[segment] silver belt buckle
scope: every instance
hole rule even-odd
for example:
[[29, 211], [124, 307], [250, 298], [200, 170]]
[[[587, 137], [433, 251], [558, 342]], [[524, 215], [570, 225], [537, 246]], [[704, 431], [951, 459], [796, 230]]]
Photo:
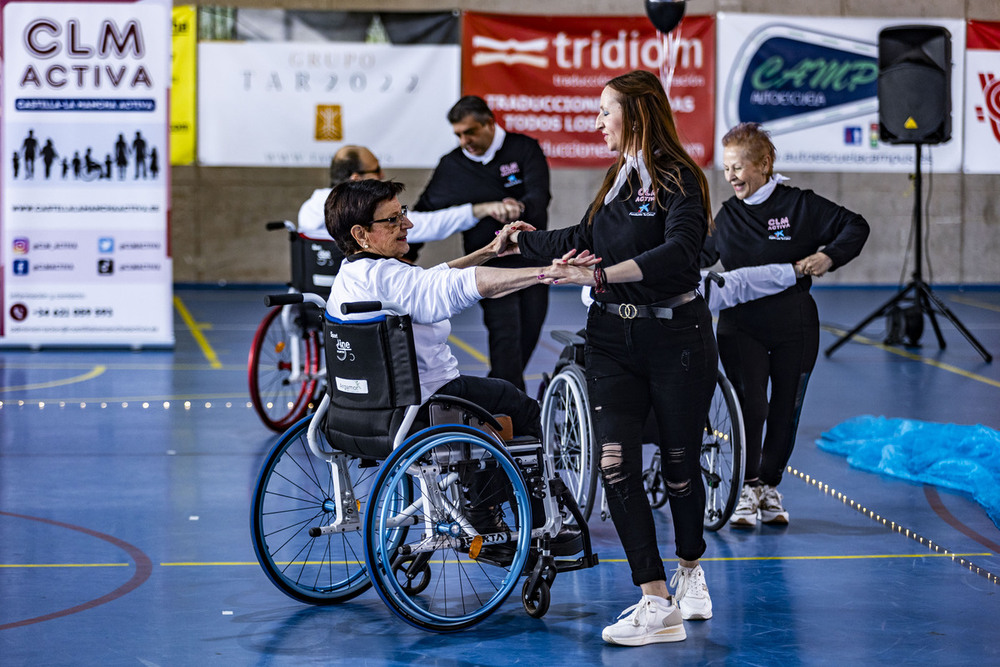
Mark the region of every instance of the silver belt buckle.
[[621, 318], [626, 319], [634, 319], [638, 314], [638, 310], [636, 306], [632, 304], [619, 304], [618, 309], [618, 314]]

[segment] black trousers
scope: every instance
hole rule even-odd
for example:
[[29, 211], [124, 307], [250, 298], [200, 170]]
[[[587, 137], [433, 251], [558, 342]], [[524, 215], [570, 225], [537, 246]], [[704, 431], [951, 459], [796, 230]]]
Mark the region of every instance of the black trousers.
[[505, 414], [511, 417], [514, 435], [530, 435], [541, 439], [540, 408], [538, 402], [505, 380], [462, 375], [446, 384], [436, 392], [469, 400], [493, 414]]
[[721, 311], [718, 324], [719, 351], [725, 372], [736, 390], [743, 412], [746, 441], [745, 479], [775, 486], [779, 484], [793, 450], [806, 388], [817, 358], [819, 346], [819, 320], [815, 302], [808, 291], [791, 291], [750, 302]]
[[525, 391], [524, 370], [538, 341], [548, 308], [548, 286], [536, 285], [497, 299], [484, 299], [479, 302], [483, 312], [483, 319], [488, 332], [490, 367], [489, 377], [507, 380], [520, 390]]
[[601, 448], [601, 471], [611, 514], [631, 569], [633, 582], [637, 585], [666, 578], [658, 547], [652, 510], [641, 483], [643, 430], [651, 409], [656, 415], [662, 471], [667, 486], [678, 558], [695, 561], [704, 553], [703, 522], [705, 494], [700, 471], [702, 434], [716, 383], [718, 355], [709, 309], [701, 297], [674, 310], [673, 319], [623, 319], [592, 307], [587, 322], [586, 370], [595, 436]]

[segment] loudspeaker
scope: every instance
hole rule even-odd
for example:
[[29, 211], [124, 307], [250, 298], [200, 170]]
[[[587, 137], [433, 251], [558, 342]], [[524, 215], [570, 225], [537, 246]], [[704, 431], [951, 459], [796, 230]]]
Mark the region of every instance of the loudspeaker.
[[891, 26], [880, 31], [878, 38], [878, 71], [877, 90], [881, 141], [893, 144], [934, 144], [948, 141], [951, 137], [951, 34], [945, 27], [925, 25]]

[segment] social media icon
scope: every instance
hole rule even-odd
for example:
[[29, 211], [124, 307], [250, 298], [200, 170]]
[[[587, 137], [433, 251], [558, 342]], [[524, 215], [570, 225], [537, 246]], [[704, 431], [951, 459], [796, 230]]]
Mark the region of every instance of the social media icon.
[[13, 254], [20, 255], [27, 254], [30, 246], [29, 239], [22, 237], [13, 238]]
[[98, 274], [103, 275], [110, 275], [114, 273], [114, 261], [111, 259], [99, 259], [97, 266]]
[[29, 263], [27, 259], [15, 259], [12, 264], [13, 275], [28, 275], [29, 271]]
[[111, 237], [101, 237], [98, 241], [98, 251], [101, 253], [110, 253], [114, 251], [114, 239]]

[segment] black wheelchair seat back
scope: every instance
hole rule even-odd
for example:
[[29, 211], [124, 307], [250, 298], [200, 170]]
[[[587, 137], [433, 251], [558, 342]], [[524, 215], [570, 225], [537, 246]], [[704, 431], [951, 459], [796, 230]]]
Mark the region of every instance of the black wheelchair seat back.
[[384, 459], [392, 450], [394, 437], [403, 420], [407, 407], [420, 403], [421, 394], [412, 334], [412, 322], [408, 315], [381, 315], [365, 320], [343, 321], [326, 314], [324, 318], [324, 346], [327, 366], [328, 390], [331, 400], [323, 425], [324, 433], [334, 447], [348, 454], [366, 459]]

